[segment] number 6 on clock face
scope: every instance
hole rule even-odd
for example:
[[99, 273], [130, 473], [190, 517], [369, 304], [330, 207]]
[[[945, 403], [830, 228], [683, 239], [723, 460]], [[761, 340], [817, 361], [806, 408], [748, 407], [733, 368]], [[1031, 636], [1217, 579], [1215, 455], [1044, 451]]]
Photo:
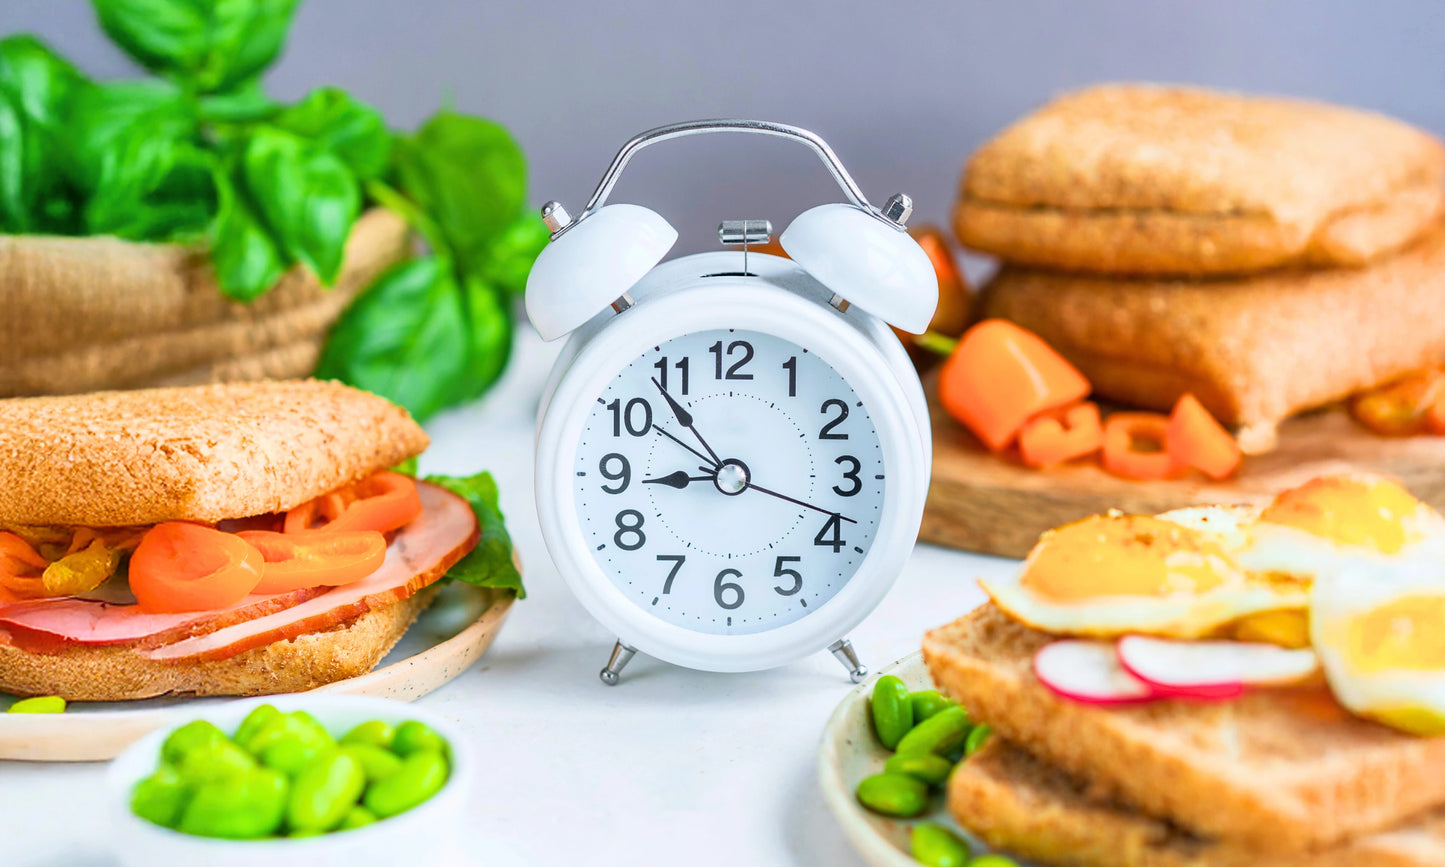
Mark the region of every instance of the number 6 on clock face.
[[784, 626], [817, 611], [849, 582], [871, 548], [881, 517], [886, 477], [881, 441], [867, 408], [851, 386], [825, 359], [783, 338], [751, 330], [714, 329], [685, 334], [652, 347], [617, 373], [598, 396], [584, 423], [573, 467], [576, 518], [597, 565], [625, 599], [657, 618], [695, 632], [723, 635], [751, 634]]

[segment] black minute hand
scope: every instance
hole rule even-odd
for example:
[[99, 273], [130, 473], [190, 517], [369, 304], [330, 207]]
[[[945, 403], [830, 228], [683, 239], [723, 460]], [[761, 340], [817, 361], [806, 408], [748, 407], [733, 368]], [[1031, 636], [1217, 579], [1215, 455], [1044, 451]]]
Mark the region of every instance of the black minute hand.
[[691, 413], [671, 396], [663, 387], [657, 378], [651, 378], [653, 383], [665, 399], [679, 424], [688, 429], [708, 453], [715, 466], [722, 463], [713, 449], [700, 434], [696, 431]]

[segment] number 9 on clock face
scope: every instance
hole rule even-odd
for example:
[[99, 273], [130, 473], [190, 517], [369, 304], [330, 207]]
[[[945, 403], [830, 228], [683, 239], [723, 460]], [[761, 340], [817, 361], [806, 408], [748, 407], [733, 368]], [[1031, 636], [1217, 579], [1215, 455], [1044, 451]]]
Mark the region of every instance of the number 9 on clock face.
[[718, 329], [678, 336], [649, 350], [621, 370], [598, 396], [585, 422], [574, 469], [577, 518], [597, 565], [627, 600], [661, 620], [701, 633], [728, 635], [756, 633], [786, 625], [817, 610], [849, 582], [871, 547], [881, 515], [886, 476], [879, 436], [866, 408], [847, 381], [824, 358], [782, 338], [754, 331]]

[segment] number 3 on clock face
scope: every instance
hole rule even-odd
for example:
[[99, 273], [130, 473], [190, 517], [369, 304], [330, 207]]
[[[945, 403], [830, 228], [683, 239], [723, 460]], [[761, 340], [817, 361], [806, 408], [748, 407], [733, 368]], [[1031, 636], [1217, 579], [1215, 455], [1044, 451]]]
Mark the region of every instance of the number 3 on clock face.
[[871, 547], [881, 516], [885, 476], [880, 439], [866, 408], [847, 381], [819, 356], [780, 337], [753, 331], [717, 329], [680, 336], [652, 348], [615, 375], [593, 405], [578, 445], [574, 477], [577, 519], [598, 566], [627, 600], [662, 620], [701, 633], [732, 635], [756, 633], [797, 621], [823, 605], [849, 582]]

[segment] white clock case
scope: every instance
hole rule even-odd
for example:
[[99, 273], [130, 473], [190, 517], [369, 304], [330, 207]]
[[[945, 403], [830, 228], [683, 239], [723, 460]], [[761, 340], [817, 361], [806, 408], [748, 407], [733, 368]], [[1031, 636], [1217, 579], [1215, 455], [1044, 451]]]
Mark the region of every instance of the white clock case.
[[[885, 323], [855, 306], [841, 312], [828, 304], [834, 293], [788, 259], [754, 253], [747, 256], [748, 275], [743, 276], [743, 252], [727, 251], [684, 256], [657, 266], [629, 291], [635, 305], [621, 314], [603, 311], [574, 332], [561, 352], [542, 395], [537, 436], [536, 492], [543, 536], [566, 583], [590, 614], [628, 645], [658, 659], [700, 670], [739, 672], [775, 667], [820, 650], [847, 634], [873, 610], [896, 581], [916, 542], [930, 475], [932, 446], [926, 403], [917, 374], [896, 336]], [[702, 634], [659, 620], [624, 597], [596, 563], [575, 517], [574, 466], [581, 430], [595, 400], [616, 373], [648, 349], [675, 336], [718, 328], [757, 330], [795, 342], [824, 358], [848, 381], [868, 409], [878, 433], [886, 470], [882, 519], [871, 548], [846, 586], [819, 608], [802, 619], [767, 632], [731, 636]]]

